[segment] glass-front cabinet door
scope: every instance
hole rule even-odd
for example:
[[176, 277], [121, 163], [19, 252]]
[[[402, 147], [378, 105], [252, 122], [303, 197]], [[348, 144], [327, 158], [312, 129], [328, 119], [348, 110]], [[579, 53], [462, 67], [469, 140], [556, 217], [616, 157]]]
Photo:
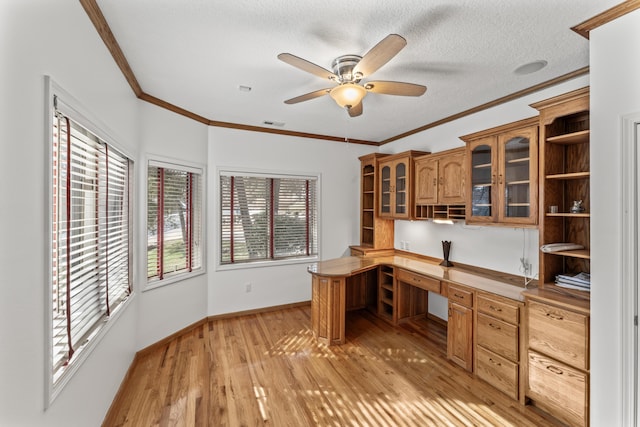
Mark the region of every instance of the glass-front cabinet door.
[[496, 175], [495, 167], [496, 163], [494, 158], [496, 154], [494, 137], [490, 137], [481, 139], [471, 142], [469, 147], [470, 159], [470, 167], [469, 171], [470, 175], [471, 189], [468, 201], [467, 215], [472, 222], [493, 222], [496, 215], [495, 209]]
[[537, 189], [537, 128], [536, 126], [509, 132], [498, 136], [498, 146], [500, 150], [500, 169], [498, 175], [498, 185], [500, 189], [500, 198], [499, 221], [508, 223], [510, 222], [522, 224], [535, 224], [537, 219], [537, 198], [534, 193]]
[[379, 214], [382, 216], [386, 215], [390, 217], [391, 213], [391, 165], [381, 165], [380, 172], [380, 209]]
[[407, 166], [406, 162], [399, 161], [395, 166], [395, 184], [394, 188], [395, 196], [394, 210], [395, 216], [400, 217], [406, 216], [408, 214], [407, 173]]

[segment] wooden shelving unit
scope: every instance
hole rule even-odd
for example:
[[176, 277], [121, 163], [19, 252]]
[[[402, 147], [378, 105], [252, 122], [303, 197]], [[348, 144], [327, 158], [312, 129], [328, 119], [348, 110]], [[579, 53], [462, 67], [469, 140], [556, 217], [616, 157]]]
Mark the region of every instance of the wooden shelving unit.
[[395, 306], [396, 286], [396, 282], [394, 274], [394, 268], [389, 266], [380, 266], [378, 270], [378, 314], [385, 319], [395, 324], [397, 321], [397, 314]]
[[378, 249], [393, 248], [394, 242], [394, 224], [393, 220], [380, 218], [377, 213], [378, 193], [377, 185], [378, 181], [378, 160], [388, 156], [380, 153], [372, 153], [359, 158], [361, 162], [361, 196], [360, 207], [361, 211], [360, 232], [360, 244], [362, 248]]
[[[568, 242], [582, 245], [585, 249], [550, 253], [540, 252], [540, 279], [541, 287], [555, 287], [555, 277], [559, 274], [576, 274], [581, 272], [590, 273], [590, 195], [589, 143], [590, 139], [588, 87], [559, 97], [531, 105], [540, 111], [540, 196], [539, 241], [540, 245], [552, 243]], [[571, 208], [575, 200], [582, 200], [583, 212], [573, 213]], [[558, 212], [549, 213], [549, 206], [558, 206]]]

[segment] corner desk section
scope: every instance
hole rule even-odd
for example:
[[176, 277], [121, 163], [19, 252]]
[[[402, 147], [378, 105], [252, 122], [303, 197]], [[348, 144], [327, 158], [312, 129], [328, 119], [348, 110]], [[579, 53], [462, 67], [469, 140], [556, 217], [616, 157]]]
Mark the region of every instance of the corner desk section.
[[345, 320], [347, 311], [367, 308], [394, 325], [416, 318], [428, 316], [428, 299], [430, 293], [436, 293], [448, 299], [447, 331], [447, 355], [450, 361], [475, 374], [514, 399], [524, 403], [524, 364], [520, 364], [520, 355], [525, 354], [522, 321], [524, 310], [524, 279], [517, 276], [459, 264], [453, 267], [442, 267], [439, 260], [398, 251], [395, 255], [371, 256], [353, 256], [319, 262], [307, 267], [312, 276], [311, 325], [314, 336], [318, 342], [328, 345], [338, 345], [346, 343]]

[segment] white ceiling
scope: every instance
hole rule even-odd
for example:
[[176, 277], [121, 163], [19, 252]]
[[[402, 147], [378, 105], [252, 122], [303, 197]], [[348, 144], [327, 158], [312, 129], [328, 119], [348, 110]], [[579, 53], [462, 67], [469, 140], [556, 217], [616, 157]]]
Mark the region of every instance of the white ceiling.
[[[588, 40], [569, 29], [617, 4], [619, 0], [323, 0], [96, 0], [144, 92], [211, 120], [266, 127], [264, 121], [284, 122], [284, 126], [277, 129], [372, 141], [381, 141], [588, 66]], [[401, 81], [426, 85], [428, 89], [422, 97], [404, 97], [369, 93], [363, 101], [364, 113], [352, 119], [327, 96], [293, 105], [284, 104], [284, 100], [333, 85], [276, 59], [279, 53], [288, 52], [328, 69], [333, 59], [344, 54], [363, 54], [390, 33], [401, 34], [407, 41], [407, 46], [369, 79]], [[537, 60], [547, 60], [548, 66], [535, 73], [519, 76], [513, 72], [520, 65]], [[250, 92], [239, 91], [240, 85], [252, 87]]]

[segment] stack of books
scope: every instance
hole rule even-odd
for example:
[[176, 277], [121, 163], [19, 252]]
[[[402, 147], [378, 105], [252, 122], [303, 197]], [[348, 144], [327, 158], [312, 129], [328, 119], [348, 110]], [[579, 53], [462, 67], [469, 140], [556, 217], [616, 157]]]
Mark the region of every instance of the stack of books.
[[571, 289], [575, 289], [585, 291], [590, 291], [590, 274], [582, 272], [575, 275], [556, 275], [556, 285], [562, 287]]

